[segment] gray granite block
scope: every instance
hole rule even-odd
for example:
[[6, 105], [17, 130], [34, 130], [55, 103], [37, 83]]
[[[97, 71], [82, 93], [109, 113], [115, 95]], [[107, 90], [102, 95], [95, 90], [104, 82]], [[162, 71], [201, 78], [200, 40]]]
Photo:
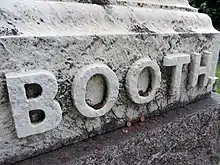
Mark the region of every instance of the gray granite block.
[[110, 165], [127, 165], [179, 165], [218, 165], [220, 161], [220, 94], [213, 93], [211, 98], [207, 98], [203, 100], [189, 105], [183, 108], [179, 108], [162, 115], [150, 118], [148, 118], [143, 124], [134, 124], [128, 128], [119, 129], [113, 132], [97, 136], [89, 139], [49, 153], [32, 158], [16, 164], [17, 165], [66, 165], [83, 165], [87, 164], [92, 165], [98, 164], [103, 165], [107, 164]]

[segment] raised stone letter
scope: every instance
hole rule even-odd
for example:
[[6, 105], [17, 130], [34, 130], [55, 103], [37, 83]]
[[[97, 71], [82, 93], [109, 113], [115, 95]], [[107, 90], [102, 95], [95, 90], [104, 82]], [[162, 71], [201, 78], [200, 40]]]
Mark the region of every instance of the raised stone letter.
[[208, 80], [207, 91], [212, 91], [213, 90], [213, 86], [216, 82], [218, 79], [218, 77], [209, 77]]
[[171, 66], [172, 68], [172, 75], [171, 80], [172, 78], [171, 89], [170, 94], [172, 95], [176, 95], [177, 98], [179, 98], [180, 94], [181, 78], [182, 72], [182, 68], [184, 64], [186, 64], [190, 63], [190, 55], [186, 54], [171, 54], [173, 55], [165, 56], [163, 60], [163, 65], [166, 66]]
[[[117, 99], [119, 91], [119, 83], [116, 75], [107, 65], [103, 64], [94, 64], [92, 65], [86, 66], [81, 69], [76, 76], [75, 75], [74, 82], [72, 88], [72, 94], [75, 106], [81, 114], [87, 117], [95, 117], [102, 116], [110, 110], [113, 106]], [[98, 109], [95, 109], [87, 104], [86, 101], [86, 89], [88, 81], [95, 75], [102, 75], [104, 78], [106, 83], [107, 89], [107, 91], [105, 101], [102, 107]]]
[[203, 86], [207, 86], [209, 74], [209, 69], [211, 62], [212, 55], [211, 52], [204, 51], [202, 55], [198, 53], [194, 53], [191, 55], [190, 72], [190, 83], [194, 88], [198, 82], [199, 77], [200, 75], [204, 77], [201, 77], [200, 85]]
[[53, 99], [57, 93], [58, 87], [55, 76], [51, 73], [47, 71], [42, 70], [40, 71], [20, 73], [10, 73], [6, 74], [8, 92], [10, 101], [12, 108], [13, 115], [16, 131], [19, 138], [25, 137], [31, 135], [42, 133], [46, 131], [50, 130], [54, 128], [61, 122], [62, 116], [62, 112], [59, 103]]
[[[142, 104], [150, 102], [154, 97], [157, 91], [157, 90], [160, 86], [161, 78], [161, 74], [160, 69], [156, 62], [152, 61], [151, 60], [148, 56], [147, 58], [143, 58], [133, 63], [129, 70], [127, 74], [126, 81], [126, 88], [129, 95], [129, 96], [133, 102], [140, 104]], [[142, 93], [141, 95], [139, 90], [138, 92], [138, 83], [140, 74], [145, 70], [143, 69], [148, 69], [148, 70], [150, 74], [149, 79], [150, 87], [148, 88], [151, 88], [146, 90], [148, 91], [143, 92], [142, 90], [141, 94]], [[146, 84], [147, 82], [149, 80], [146, 80]], [[144, 79], [140, 80], [143, 81], [143, 80]]]

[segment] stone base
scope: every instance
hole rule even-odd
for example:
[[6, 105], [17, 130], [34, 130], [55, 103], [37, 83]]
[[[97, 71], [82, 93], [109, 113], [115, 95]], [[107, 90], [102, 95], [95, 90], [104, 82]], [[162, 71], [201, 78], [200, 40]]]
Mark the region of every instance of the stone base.
[[160, 116], [148, 118], [144, 123], [135, 124], [128, 128], [119, 129], [113, 132], [97, 136], [76, 144], [36, 157], [24, 161], [15, 165], [59, 165], [63, 164], [68, 165], [103, 164], [110, 164], [114, 165], [118, 164], [123, 165], [127, 164], [132, 165], [161, 165], [159, 164], [168, 165], [218, 165], [220, 161], [220, 95], [213, 92], [212, 97], [169, 112]]

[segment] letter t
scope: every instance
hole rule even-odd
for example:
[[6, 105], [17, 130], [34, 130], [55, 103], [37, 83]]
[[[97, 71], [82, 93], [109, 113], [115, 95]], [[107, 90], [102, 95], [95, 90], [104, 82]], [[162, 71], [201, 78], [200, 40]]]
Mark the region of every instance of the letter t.
[[171, 87], [171, 95], [176, 95], [177, 98], [181, 97], [180, 96], [181, 77], [182, 73], [182, 68], [184, 64], [186, 64], [190, 63], [190, 55], [186, 54], [173, 54], [171, 55], [165, 56], [163, 61], [163, 65], [166, 66], [172, 66], [172, 75], [171, 80], [172, 78]]

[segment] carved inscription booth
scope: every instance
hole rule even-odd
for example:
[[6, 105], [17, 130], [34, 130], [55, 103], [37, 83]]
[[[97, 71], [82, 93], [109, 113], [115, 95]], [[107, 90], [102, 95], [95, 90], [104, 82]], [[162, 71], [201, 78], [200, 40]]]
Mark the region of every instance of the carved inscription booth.
[[[10, 0], [0, 2], [0, 110], [0, 164], [7, 164], [13, 163], [69, 145], [125, 126], [127, 122], [136, 123], [141, 116], [148, 120], [155, 116], [159, 116], [178, 108], [181, 114], [181, 108], [206, 98], [212, 99], [211, 92], [216, 81], [215, 72], [220, 45], [219, 40], [219, 32], [213, 28], [211, 20], [207, 15], [200, 13], [189, 5], [187, 0], [151, 0], [131, 1], [127, 0], [111, 1], [64, 1], [60, 2], [55, 0], [48, 1], [38, 0]], [[215, 104], [216, 124], [220, 123], [217, 119], [218, 109]], [[166, 134], [159, 133], [158, 139]], [[141, 164], [154, 164], [149, 161]], [[182, 124], [172, 130], [186, 125]], [[77, 164], [93, 164], [82, 162]], [[210, 118], [209, 123], [215, 120]], [[220, 128], [215, 127], [216, 131]]]

